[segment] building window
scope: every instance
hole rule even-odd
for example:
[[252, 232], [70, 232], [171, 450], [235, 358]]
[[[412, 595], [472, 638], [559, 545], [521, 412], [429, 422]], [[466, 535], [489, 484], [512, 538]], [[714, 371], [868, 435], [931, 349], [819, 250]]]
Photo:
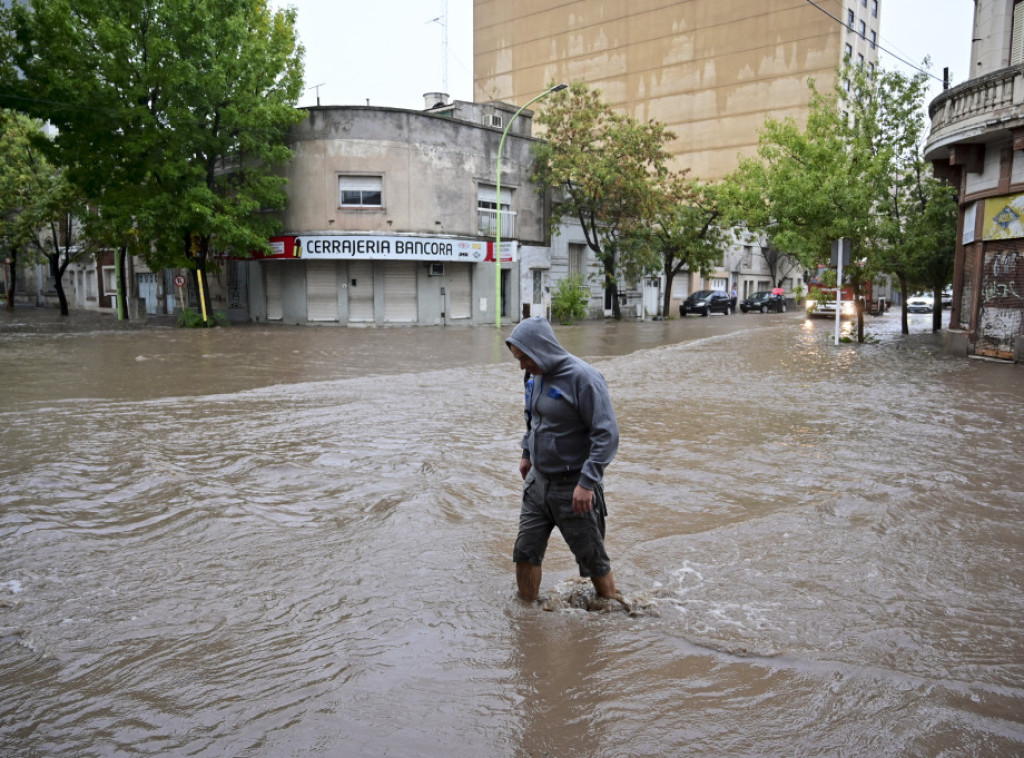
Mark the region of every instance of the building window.
[[848, 11], [848, 28], [852, 31], [854, 30], [855, 14], [852, 9]]
[[858, 53], [858, 67], [864, 68], [865, 60], [863, 54]]
[[876, 18], [878, 17], [878, 0], [872, 0], [872, 4], [871, 11], [873, 17]]
[[868, 4], [868, 0], [862, 0], [862, 6], [866, 8]]
[[568, 247], [568, 272], [569, 276], [578, 275], [584, 275], [584, 265], [586, 245], [577, 243], [570, 243]]
[[339, 206], [347, 208], [383, 208], [382, 197], [382, 178], [378, 176], [340, 176], [339, 181]]
[[103, 289], [105, 294], [117, 293], [117, 285], [116, 268], [113, 266], [103, 266], [102, 271]]
[[1017, 65], [1024, 62], [1024, 2], [1019, 0], [1014, 5], [1012, 25], [1013, 24], [1011, 40], [1010, 65]]
[[866, 24], [862, 19], [859, 23], [860, 33], [861, 38], [866, 38]]
[[847, 42], [845, 45], [845, 57], [844, 55], [845, 60], [850, 60], [852, 57], [853, 50], [852, 46]]
[[[478, 220], [478, 232], [480, 236], [493, 237], [497, 236], [498, 217], [499, 213], [497, 193], [497, 187], [492, 185], [478, 185], [478, 194], [477, 210]], [[502, 189], [500, 209], [501, 221], [501, 237], [506, 238], [512, 238], [516, 236], [515, 221], [515, 214], [511, 212], [512, 190]]]
[[877, 36], [876, 32], [873, 29], [870, 33], [870, 45], [872, 49], [875, 49]]

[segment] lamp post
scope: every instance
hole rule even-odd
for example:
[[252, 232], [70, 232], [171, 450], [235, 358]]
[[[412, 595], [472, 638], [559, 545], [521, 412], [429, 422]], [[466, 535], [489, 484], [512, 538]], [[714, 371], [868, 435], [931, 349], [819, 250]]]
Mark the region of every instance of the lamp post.
[[500, 288], [501, 274], [501, 221], [502, 217], [501, 202], [501, 165], [504, 141], [513, 123], [523, 110], [538, 100], [550, 94], [567, 88], [568, 84], [562, 83], [552, 87], [536, 96], [519, 108], [505, 126], [499, 145], [497, 161], [496, 184], [496, 224], [495, 265], [496, 269], [495, 280], [495, 322], [496, 328], [501, 329], [501, 292]]

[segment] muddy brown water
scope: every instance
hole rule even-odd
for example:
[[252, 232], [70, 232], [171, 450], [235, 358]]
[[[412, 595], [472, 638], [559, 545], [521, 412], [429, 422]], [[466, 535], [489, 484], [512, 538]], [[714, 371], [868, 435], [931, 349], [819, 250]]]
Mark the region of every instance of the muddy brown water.
[[[548, 612], [515, 601], [510, 552], [517, 519], [521, 378], [494, 328], [355, 329], [246, 326], [204, 331], [120, 327], [105, 317], [59, 318], [19, 311], [0, 315], [0, 658], [0, 754], [15, 756], [989, 756], [1024, 755], [1024, 368], [943, 356], [927, 315], [911, 318], [912, 336], [900, 336], [897, 314], [867, 322], [876, 344], [833, 346], [831, 323], [773, 314], [556, 328], [565, 346], [596, 363], [609, 381], [622, 430], [621, 452], [607, 471], [609, 549], [620, 587], [642, 613], [580, 611], [567, 602]], [[572, 558], [556, 534], [545, 567], [542, 595], [563, 599], [576, 589]]]

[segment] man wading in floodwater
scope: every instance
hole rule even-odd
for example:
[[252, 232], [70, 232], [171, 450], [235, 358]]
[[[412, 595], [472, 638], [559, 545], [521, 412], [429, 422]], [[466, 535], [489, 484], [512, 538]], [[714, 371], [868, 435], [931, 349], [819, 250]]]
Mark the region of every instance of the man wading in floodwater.
[[605, 380], [595, 368], [566, 351], [558, 342], [548, 321], [537, 316], [520, 322], [505, 342], [527, 375], [525, 385], [525, 413], [528, 429], [522, 440], [522, 456], [519, 467], [524, 483], [519, 529], [513, 553], [519, 596], [526, 601], [536, 601], [540, 590], [543, 558], [552, 529], [557, 526], [579, 565], [580, 576], [589, 577], [600, 597], [619, 598], [604, 543], [606, 510], [602, 484], [604, 467], [614, 458], [618, 444], [618, 428]]

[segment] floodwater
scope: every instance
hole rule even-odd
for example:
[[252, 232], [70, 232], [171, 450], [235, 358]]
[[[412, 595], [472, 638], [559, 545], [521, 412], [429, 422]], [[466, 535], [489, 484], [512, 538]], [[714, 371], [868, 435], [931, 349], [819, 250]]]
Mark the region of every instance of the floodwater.
[[834, 346], [832, 325], [790, 313], [555, 328], [566, 347], [596, 363], [609, 382], [623, 434], [619, 454], [607, 471], [610, 552], [619, 585], [636, 612], [580, 610], [573, 558], [555, 533], [541, 586], [548, 610], [516, 601], [510, 553], [518, 515], [521, 376], [494, 328], [365, 329], [249, 326], [190, 331], [156, 325], [134, 328], [72, 314], [71, 321], [0, 313], [0, 754], [14, 756], [499, 756], [1010, 756], [1024, 753], [1024, 367], [943, 356], [927, 315], [911, 317], [912, 336], [901, 336], [897, 313], [867, 322], [873, 344]]

